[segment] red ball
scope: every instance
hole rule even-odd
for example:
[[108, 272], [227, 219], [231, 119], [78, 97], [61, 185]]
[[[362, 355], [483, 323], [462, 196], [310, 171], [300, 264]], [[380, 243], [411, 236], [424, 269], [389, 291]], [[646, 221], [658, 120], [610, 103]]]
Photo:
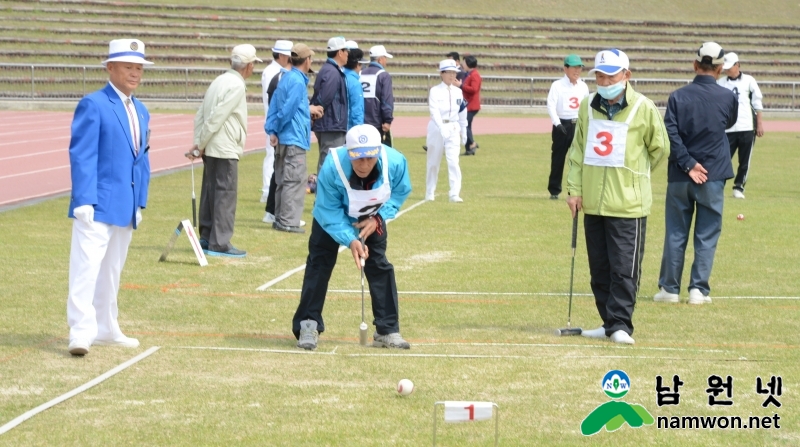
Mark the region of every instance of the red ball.
[[738, 214], [737, 216], [737, 220], [741, 220], [740, 221], [745, 219], [745, 216], [742, 214]]

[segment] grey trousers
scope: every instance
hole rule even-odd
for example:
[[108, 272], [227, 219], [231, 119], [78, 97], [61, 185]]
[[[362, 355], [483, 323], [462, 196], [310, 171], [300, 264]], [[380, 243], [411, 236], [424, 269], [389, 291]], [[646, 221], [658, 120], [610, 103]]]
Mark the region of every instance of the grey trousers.
[[330, 149], [340, 147], [345, 145], [346, 132], [314, 132], [319, 145], [319, 159], [317, 167], [317, 173], [319, 173]]
[[207, 240], [209, 244], [209, 250], [219, 252], [226, 252], [233, 247], [230, 242], [233, 235], [237, 200], [238, 178], [238, 159], [221, 159], [203, 155], [204, 167], [201, 190], [199, 217], [199, 224], [200, 238]]
[[307, 180], [306, 150], [298, 146], [279, 144], [275, 151], [275, 180], [276, 184], [275, 201], [275, 221], [284, 226], [296, 227], [300, 225], [300, 220], [303, 211], [305, 192]]

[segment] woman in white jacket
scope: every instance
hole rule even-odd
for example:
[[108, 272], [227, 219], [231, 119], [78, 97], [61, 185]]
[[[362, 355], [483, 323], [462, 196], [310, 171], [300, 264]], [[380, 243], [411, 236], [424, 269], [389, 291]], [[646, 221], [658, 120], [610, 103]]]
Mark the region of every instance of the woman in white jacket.
[[453, 85], [458, 69], [454, 60], [447, 59], [440, 62], [439, 67], [442, 82], [430, 89], [428, 102], [431, 118], [428, 126], [427, 143], [427, 163], [426, 192], [425, 199], [431, 201], [435, 198], [435, 192], [442, 155], [444, 153], [448, 165], [449, 183], [449, 201], [457, 203], [464, 202], [460, 196], [461, 184], [461, 173], [459, 165], [459, 154], [461, 145], [466, 144], [467, 136], [467, 112], [461, 89]]

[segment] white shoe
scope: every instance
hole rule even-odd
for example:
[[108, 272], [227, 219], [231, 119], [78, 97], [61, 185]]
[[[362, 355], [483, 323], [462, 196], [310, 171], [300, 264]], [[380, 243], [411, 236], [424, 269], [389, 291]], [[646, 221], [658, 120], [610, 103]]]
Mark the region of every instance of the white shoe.
[[112, 340], [95, 339], [92, 345], [103, 346], [115, 346], [131, 348], [137, 348], [140, 344], [138, 340], [139, 339], [131, 338], [123, 335], [119, 337]]
[[463, 199], [458, 196], [451, 196], [449, 199], [450, 202], [455, 203], [463, 203]]
[[679, 295], [671, 293], [665, 291], [664, 288], [660, 288], [660, 291], [654, 295], [653, 299], [655, 302], [678, 303], [679, 301]]
[[262, 219], [262, 222], [267, 223], [271, 223], [275, 222], [275, 216], [272, 214], [268, 212], [267, 211]]
[[745, 196], [743, 192], [737, 189], [733, 189], [733, 198], [740, 199], [745, 199]]
[[430, 194], [432, 195], [426, 195], [425, 198], [426, 201], [434, 201], [435, 199], [434, 195]]
[[78, 356], [82, 356], [89, 353], [90, 344], [86, 340], [76, 339], [70, 341], [68, 351], [69, 349], [70, 354]]
[[635, 342], [633, 338], [629, 334], [622, 330], [617, 330], [610, 336], [610, 340], [615, 343], [628, 344], [633, 345]]
[[700, 290], [695, 288], [689, 290], [689, 297], [688, 304], [709, 304], [712, 302], [710, 297], [702, 294]]
[[303, 227], [306, 226], [306, 222], [302, 220], [300, 220], [299, 227]]
[[605, 339], [606, 338], [605, 328], [603, 327], [599, 327], [599, 328], [591, 330], [583, 330], [581, 333], [582, 336], [589, 338]]

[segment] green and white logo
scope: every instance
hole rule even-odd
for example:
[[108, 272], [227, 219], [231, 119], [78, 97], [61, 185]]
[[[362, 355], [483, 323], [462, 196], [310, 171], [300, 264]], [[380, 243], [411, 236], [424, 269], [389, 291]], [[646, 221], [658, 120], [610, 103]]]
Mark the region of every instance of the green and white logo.
[[633, 428], [638, 428], [644, 425], [650, 425], [654, 423], [654, 419], [645, 408], [637, 404], [629, 404], [620, 400], [630, 391], [631, 383], [627, 374], [620, 370], [611, 370], [602, 378], [601, 387], [605, 394], [613, 400], [600, 405], [581, 422], [581, 433], [586, 436], [591, 436], [601, 431], [604, 426], [608, 432], [612, 432], [622, 427], [626, 422]]

